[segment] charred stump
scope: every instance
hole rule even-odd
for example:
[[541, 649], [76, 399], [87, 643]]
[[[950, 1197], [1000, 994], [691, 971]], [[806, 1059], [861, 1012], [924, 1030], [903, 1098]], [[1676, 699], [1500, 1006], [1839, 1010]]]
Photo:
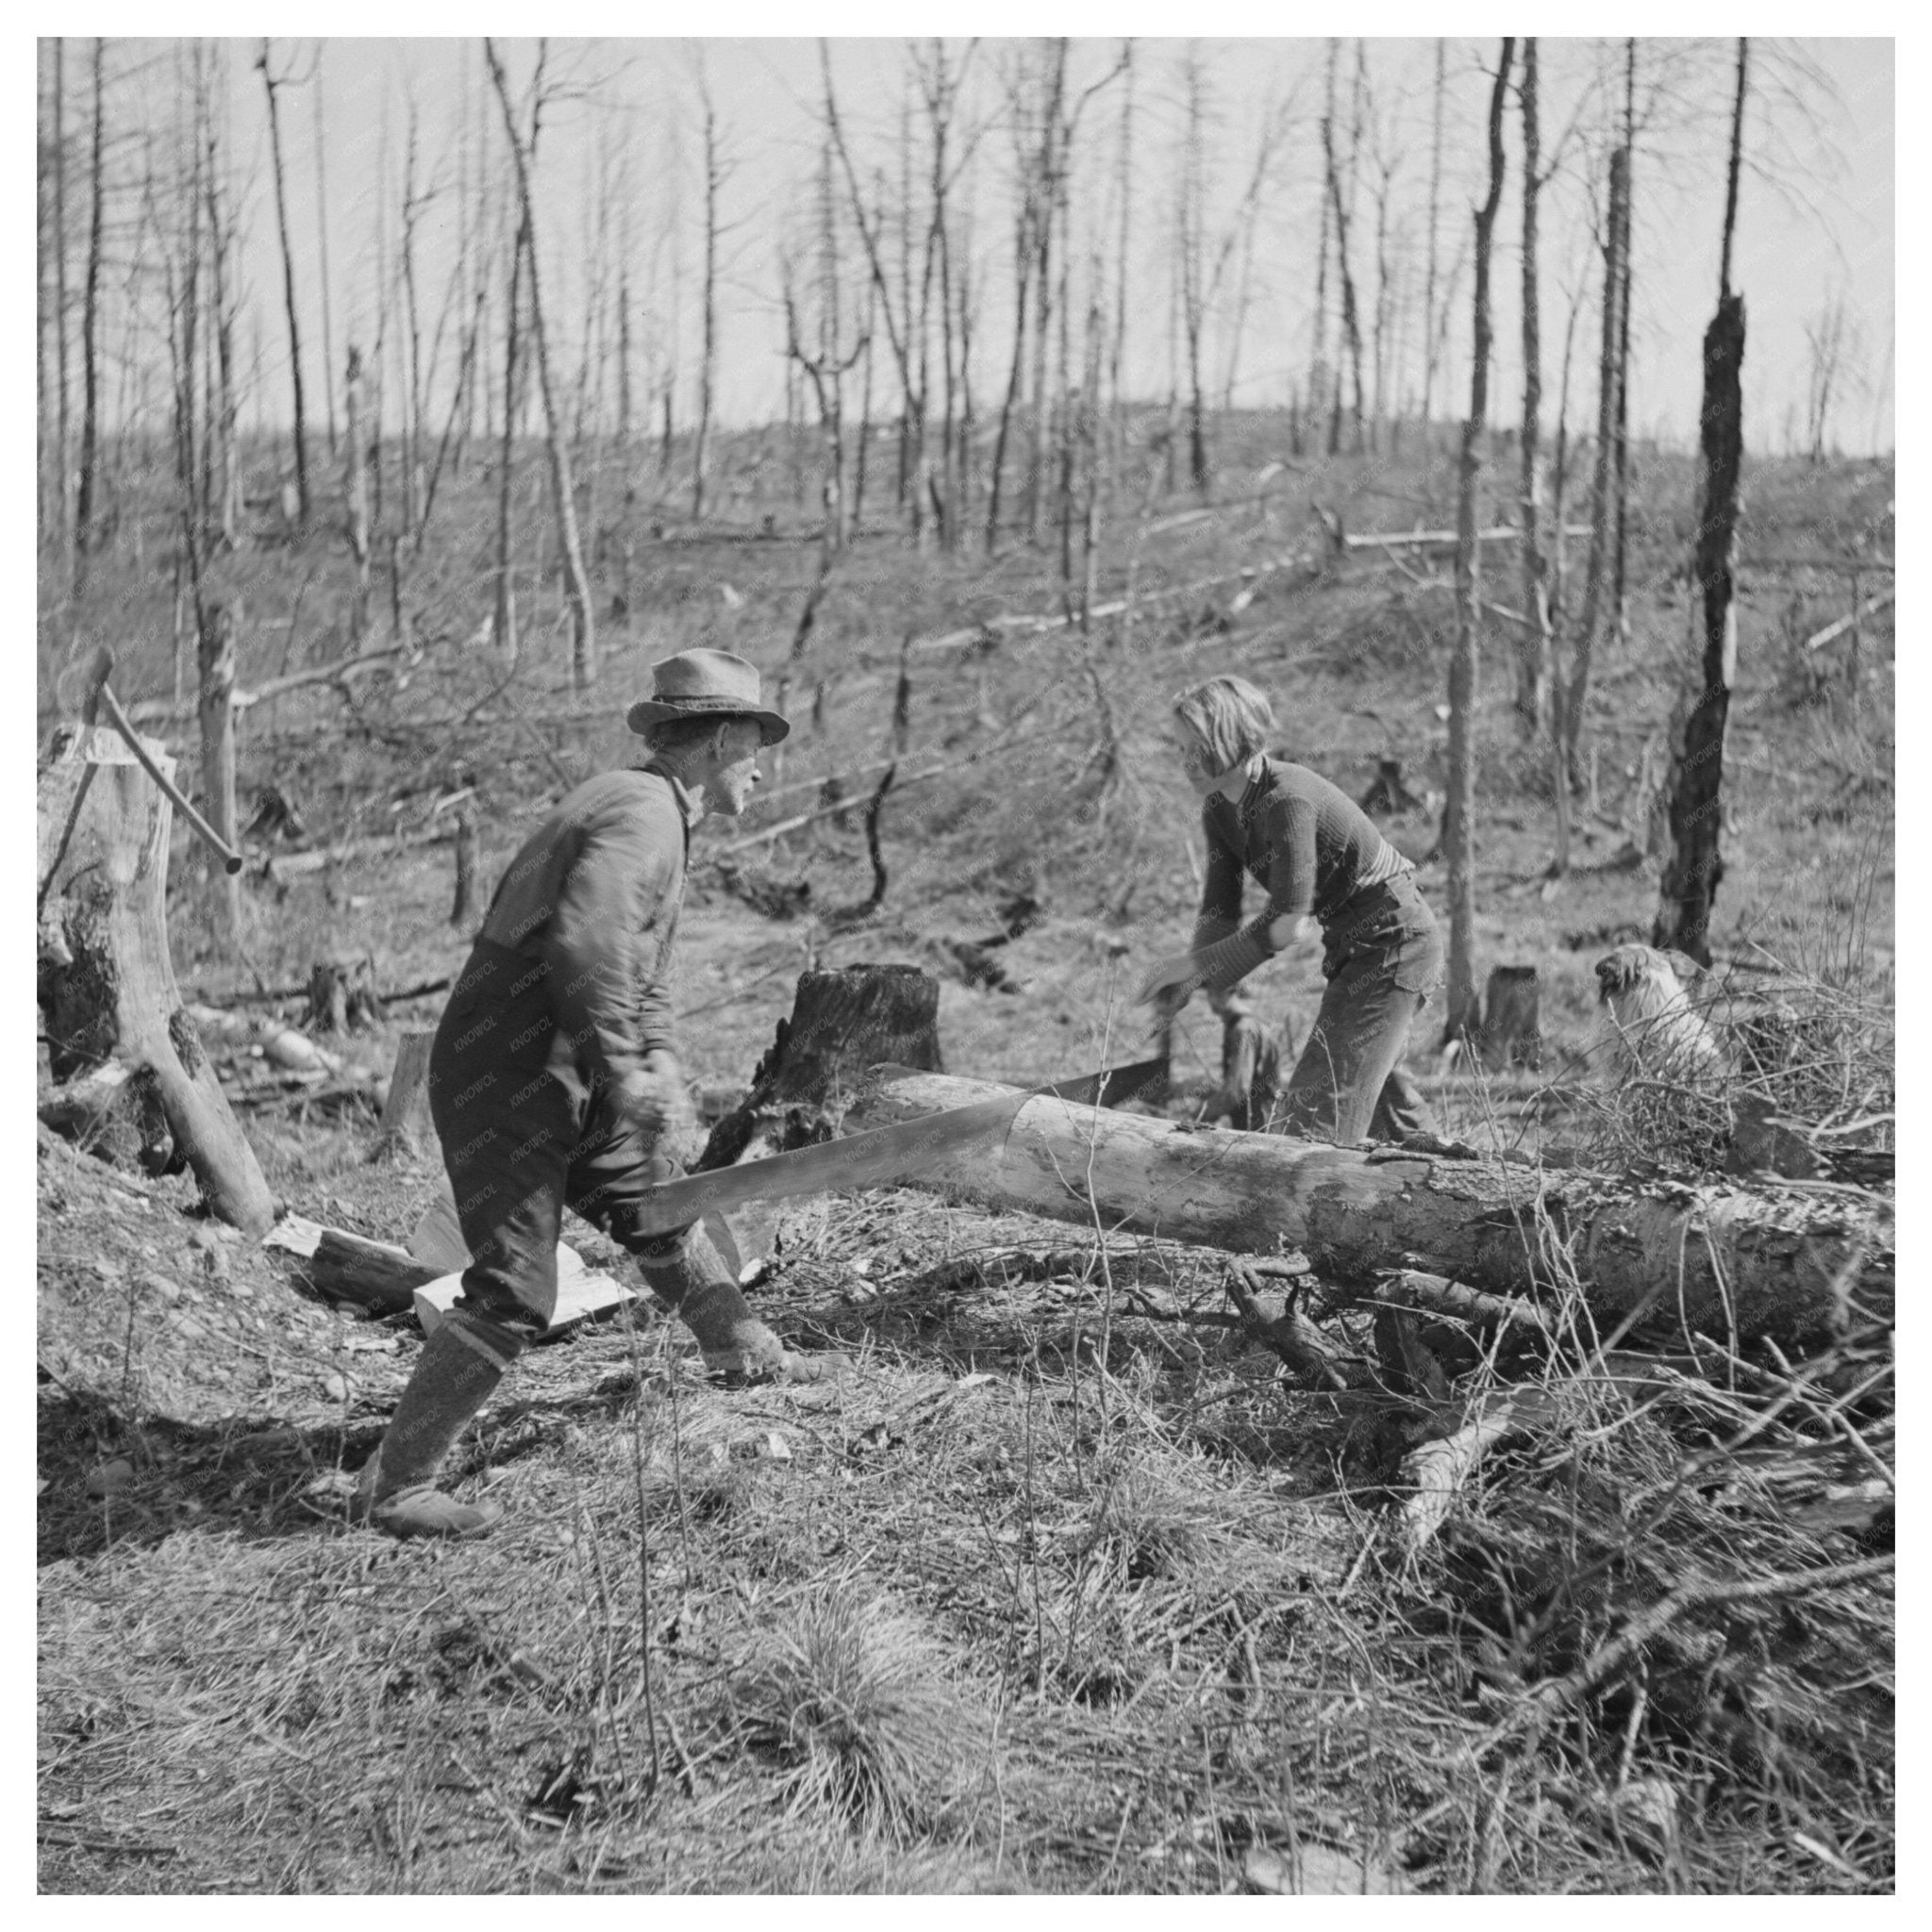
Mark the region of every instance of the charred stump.
[[383, 1004], [375, 985], [373, 961], [366, 956], [356, 958], [338, 956], [313, 963], [307, 993], [308, 1008], [303, 1024], [312, 1032], [337, 1034], [380, 1024], [384, 1018]]
[[882, 1063], [943, 1073], [938, 1036], [939, 985], [931, 975], [910, 965], [888, 964], [808, 972], [798, 980], [791, 1015], [779, 1021], [773, 1045], [760, 1060], [744, 1101], [715, 1125], [692, 1171], [715, 1169], [832, 1138], [848, 1100], [868, 1083], [868, 1069]]
[[1422, 809], [1425, 802], [1407, 788], [1401, 759], [1391, 758], [1378, 758], [1376, 777], [1361, 796], [1358, 804], [1366, 813], [1392, 816]]
[[1270, 1121], [1280, 1091], [1283, 1058], [1283, 1041], [1251, 1015], [1228, 1015], [1224, 1022], [1221, 1110], [1226, 1113], [1232, 1126], [1241, 1131], [1265, 1131]]
[[[714, 1170], [828, 1140], [836, 1134], [848, 1101], [868, 1082], [870, 1068], [887, 1062], [942, 1073], [938, 1032], [939, 985], [928, 974], [909, 965], [891, 964], [807, 972], [798, 980], [791, 1015], [778, 1022], [773, 1045], [761, 1058], [745, 1099], [716, 1124], [691, 1171]], [[727, 1224], [721, 1214], [708, 1217], [707, 1225], [726, 1260], [741, 1266], [769, 1255], [776, 1241], [776, 1205], [756, 1204], [736, 1209]]]
[[1541, 1067], [1541, 1041], [1540, 1026], [1540, 976], [1535, 966], [1499, 966], [1491, 969], [1487, 985], [1481, 1032], [1481, 1055], [1484, 1067], [1494, 1073], [1518, 1064], [1533, 1069]]
[[[39, 775], [39, 999], [57, 1090], [42, 1116], [114, 1153], [132, 1153], [152, 1172], [192, 1167], [212, 1213], [258, 1236], [274, 1224], [275, 1204], [179, 998], [169, 952], [165, 893], [172, 805], [114, 731], [87, 724], [61, 735]], [[159, 741], [142, 741], [160, 770], [172, 776], [173, 763]]]

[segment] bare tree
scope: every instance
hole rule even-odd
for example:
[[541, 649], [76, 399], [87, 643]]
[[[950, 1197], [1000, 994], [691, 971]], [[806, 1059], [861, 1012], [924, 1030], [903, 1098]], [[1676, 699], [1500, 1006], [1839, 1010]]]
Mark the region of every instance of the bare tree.
[[367, 625], [371, 552], [371, 537], [368, 480], [369, 449], [362, 413], [364, 391], [364, 367], [359, 348], [352, 341], [347, 349], [344, 387], [344, 496], [347, 537], [358, 577], [351, 610], [350, 638], [358, 647]]
[[536, 67], [528, 93], [528, 131], [520, 130], [505, 71], [491, 40], [483, 42], [515, 172], [529, 286], [530, 334], [536, 355], [567, 595], [573, 617], [572, 672], [574, 688], [585, 690], [596, 683], [597, 664], [592, 601], [580, 546], [569, 453], [552, 375], [542, 308], [530, 170], [534, 160], [545, 99], [543, 76], [548, 42], [540, 42]]
[[1430, 437], [1430, 412], [1436, 399], [1436, 223], [1443, 181], [1443, 95], [1447, 91], [1447, 40], [1436, 42], [1436, 90], [1430, 120], [1430, 254], [1422, 290], [1422, 443], [1425, 449]]
[[1447, 995], [1447, 1037], [1454, 1041], [1474, 1035], [1481, 1021], [1474, 958], [1474, 760], [1473, 741], [1481, 605], [1477, 500], [1487, 413], [1488, 367], [1491, 350], [1490, 270], [1491, 235], [1504, 184], [1504, 111], [1515, 41], [1504, 36], [1489, 111], [1489, 182], [1487, 199], [1474, 214], [1474, 281], [1471, 410], [1463, 429], [1459, 462], [1456, 571], [1457, 627], [1449, 668], [1449, 778], [1442, 841], [1448, 868], [1451, 922]]
[[1620, 310], [1624, 290], [1622, 257], [1628, 232], [1624, 211], [1627, 206], [1628, 154], [1621, 145], [1609, 157], [1608, 197], [1604, 243], [1604, 287], [1598, 391], [1598, 417], [1591, 494], [1591, 514], [1583, 608], [1575, 626], [1570, 667], [1564, 681], [1562, 732], [1565, 769], [1574, 775], [1587, 702], [1593, 650], [1612, 541], [1615, 434], [1620, 387]]
[[718, 252], [721, 236], [719, 199], [733, 166], [724, 153], [722, 133], [700, 50], [696, 58], [696, 79], [702, 111], [704, 190], [704, 266], [701, 303], [701, 351], [698, 410], [692, 462], [692, 515], [701, 519], [705, 513], [711, 422], [716, 374]]
[[1814, 465], [1824, 462], [1828, 445], [1832, 409], [1840, 395], [1856, 340], [1856, 328], [1842, 290], [1830, 292], [1820, 308], [1803, 322], [1807, 352], [1805, 435], [1807, 460]]
[[278, 81], [271, 68], [271, 41], [263, 37], [256, 65], [262, 77], [267, 99], [271, 158], [283, 273], [285, 309], [289, 335], [293, 402], [292, 432], [298, 523], [307, 525], [310, 508], [304, 388], [293, 262], [289, 225], [276, 90], [287, 81]]
[[[841, 275], [835, 207], [832, 193], [830, 141], [822, 149], [818, 197], [819, 239], [815, 328], [802, 327], [794, 274], [789, 257], [781, 259], [782, 296], [787, 328], [787, 355], [810, 382], [825, 443], [825, 516], [824, 540], [828, 552], [843, 551], [850, 540], [850, 507], [845, 483], [847, 465], [844, 430], [843, 380], [865, 351], [869, 337], [856, 332], [847, 347], [842, 341]], [[807, 333], [813, 335], [814, 346], [809, 350], [804, 345]]]
[[[1335, 226], [1335, 251], [1342, 301], [1343, 340], [1349, 353], [1353, 383], [1353, 397], [1349, 417], [1353, 445], [1359, 451], [1363, 436], [1362, 344], [1353, 275], [1349, 266], [1347, 217], [1334, 150], [1331, 122], [1324, 118], [1322, 131], [1325, 184]], [[1331, 455], [1339, 451], [1341, 440], [1342, 409], [1341, 391], [1338, 381], [1328, 445]]]
[[334, 397], [331, 281], [328, 265], [328, 229], [325, 200], [325, 107], [323, 82], [323, 63], [325, 42], [317, 41], [312, 79], [314, 96], [312, 125], [323, 346], [324, 391], [330, 456], [337, 451], [337, 425]]
[[75, 525], [75, 593], [78, 597], [92, 540], [98, 489], [100, 353], [100, 286], [103, 252], [105, 192], [104, 146], [104, 92], [105, 40], [96, 36], [93, 52], [92, 136], [90, 155], [90, 214], [81, 332], [83, 408]]
[[1549, 711], [1550, 622], [1546, 562], [1542, 552], [1540, 482], [1541, 370], [1538, 220], [1540, 189], [1539, 61], [1537, 37], [1524, 37], [1520, 101], [1524, 139], [1522, 258], [1522, 347], [1524, 380], [1521, 445], [1522, 586], [1524, 622], [1518, 634], [1516, 710], [1526, 736], [1535, 739], [1546, 728]]
[[72, 531], [70, 515], [71, 468], [70, 453], [67, 252], [67, 166], [65, 116], [65, 38], [55, 36], [53, 60], [53, 165], [56, 362], [57, 396], [56, 400], [55, 491], [57, 541], [65, 557]]
[[1740, 37], [1717, 308], [1704, 339], [1704, 391], [1701, 423], [1702, 464], [1695, 550], [1695, 581], [1702, 597], [1703, 641], [1701, 674], [1688, 703], [1680, 703], [1673, 735], [1674, 754], [1668, 815], [1671, 846], [1662, 874], [1653, 945], [1681, 949], [1702, 964], [1709, 964], [1708, 926], [1724, 868], [1720, 853], [1723, 765], [1729, 698], [1736, 675], [1737, 625], [1734, 579], [1742, 445], [1741, 367], [1746, 341], [1743, 297], [1730, 288], [1747, 84], [1748, 40]]

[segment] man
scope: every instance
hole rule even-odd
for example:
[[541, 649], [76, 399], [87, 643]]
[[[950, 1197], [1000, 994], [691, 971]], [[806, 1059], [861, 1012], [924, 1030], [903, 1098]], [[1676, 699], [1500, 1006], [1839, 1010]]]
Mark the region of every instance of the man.
[[687, 866], [690, 829], [708, 811], [737, 817], [758, 781], [758, 751], [788, 734], [786, 719], [762, 706], [757, 668], [726, 652], [695, 649], [656, 664], [653, 697], [631, 706], [627, 723], [651, 747], [648, 765], [598, 774], [565, 796], [525, 842], [506, 873], [436, 1032], [429, 1070], [430, 1103], [471, 1262], [450, 1314], [430, 1337], [358, 1493], [361, 1513], [393, 1536], [475, 1536], [501, 1517], [499, 1504], [463, 1505], [432, 1487], [437, 1468], [518, 1354], [547, 1328], [556, 1304], [558, 1220], [567, 1205], [633, 1253], [650, 1288], [696, 1334], [708, 1365], [734, 1379], [811, 1381], [847, 1366], [835, 1352], [808, 1358], [788, 1351], [750, 1308], [700, 1224], [656, 1237], [638, 1232], [634, 1211], [641, 1191], [680, 1172], [672, 1144], [695, 1125], [673, 1036], [667, 982]]

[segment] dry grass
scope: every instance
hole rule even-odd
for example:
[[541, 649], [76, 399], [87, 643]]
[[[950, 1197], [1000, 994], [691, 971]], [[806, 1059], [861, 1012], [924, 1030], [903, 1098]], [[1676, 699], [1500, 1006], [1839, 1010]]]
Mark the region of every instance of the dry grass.
[[[416, 1347], [411, 1336], [295, 1301], [280, 1277], [237, 1261], [234, 1289], [202, 1281], [175, 1196], [138, 1210], [86, 1191], [70, 1164], [42, 1180], [43, 1329], [76, 1381], [41, 1390], [40, 1883], [50, 1891], [1041, 1891], [1195, 1894], [1241, 1890], [1251, 1853], [1440, 1891], [1884, 1891], [1892, 1874], [1891, 1628], [1884, 1524], [1833, 1518], [1827, 1494], [1890, 1466], [1888, 1341], [1864, 1336], [1808, 1364], [1705, 1354], [1700, 1383], [1635, 1390], [1591, 1364], [1589, 1339], [1499, 1366], [1447, 1347], [1448, 1414], [1395, 1386], [1314, 1394], [1224, 1326], [1212, 1257], [1143, 1241], [1095, 1241], [888, 1192], [817, 1205], [790, 1220], [786, 1268], [760, 1296], [780, 1329], [857, 1348], [861, 1373], [845, 1387], [729, 1393], [708, 1386], [677, 1328], [644, 1316], [530, 1353], [453, 1460], [451, 1481], [510, 1505], [499, 1533], [461, 1549], [387, 1544], [341, 1522], [341, 1480], [371, 1449]], [[1359, 558], [1340, 572], [1270, 578], [1230, 630], [1201, 627], [1206, 593], [1138, 614], [1130, 650], [1094, 639], [1124, 758], [1104, 784], [1093, 695], [1075, 640], [1058, 631], [915, 660], [911, 763], [955, 759], [1009, 731], [1015, 749], [887, 802], [888, 918], [848, 930], [823, 915], [870, 890], [862, 836], [826, 822], [751, 856], [766, 884], [810, 883], [809, 911], [769, 922], [695, 872], [680, 946], [692, 1068], [709, 1084], [743, 1079], [800, 966], [910, 957], [951, 975], [942, 941], [993, 931], [1000, 893], [1024, 881], [1047, 916], [1004, 955], [1023, 998], [943, 985], [941, 1029], [950, 1066], [1009, 1078], [1084, 1071], [1119, 1041], [1121, 975], [1186, 931], [1191, 816], [1157, 745], [1167, 692], [1224, 666], [1257, 677], [1281, 701], [1286, 742], [1357, 792], [1391, 754], [1419, 790], [1441, 783], [1440, 599]], [[1721, 951], [1758, 940], [1788, 966], [1793, 1017], [1741, 1072], [1814, 1126], [1890, 1109], [1890, 864], [1882, 666], [1799, 712], [1771, 702], [1747, 610], [1736, 830], [1727, 836]], [[348, 715], [324, 691], [246, 725], [242, 778], [285, 777], [322, 835], [363, 832], [427, 809], [413, 788], [482, 776], [485, 883], [550, 796], [633, 748], [618, 725], [530, 721], [564, 701], [540, 611], [521, 679], [471, 723], [502, 670], [464, 650], [482, 594], [452, 570], [425, 580], [425, 671]], [[1646, 927], [1655, 881], [1591, 865], [1622, 841], [1608, 821], [1669, 702], [1682, 634], [1664, 534], [1633, 566], [1633, 645], [1601, 671], [1605, 822], [1580, 825], [1578, 873], [1546, 901], [1547, 810], [1499, 708], [1485, 719], [1478, 948], [1543, 965], [1552, 1053], [1583, 1043], [1594, 931]], [[887, 754], [899, 637], [1058, 603], [1049, 558], [905, 559], [869, 544], [836, 575], [794, 687], [780, 812], [807, 808], [819, 780]], [[612, 708], [663, 648], [716, 642], [774, 665], [812, 568], [808, 547], [667, 548], [607, 637]], [[260, 909], [256, 963], [282, 984], [336, 946], [374, 950], [389, 986], [459, 964], [443, 850], [306, 881]], [[1492, 1388], [1507, 1369], [1552, 1390], [1548, 1423], [1489, 1457], [1433, 1543], [1408, 1558], [1392, 1530], [1403, 1452]], [[411, 1219], [425, 1177], [366, 1166], [356, 1122], [263, 1120], [271, 1180], [301, 1210], [394, 1239]], [[1264, 526], [1211, 516], [1145, 543], [1141, 588], [1193, 584], [1288, 548], [1306, 503]], [[107, 574], [102, 594], [128, 591], [127, 696], [165, 684], [165, 608]], [[1341, 463], [1309, 481], [1356, 527], [1408, 519], [1372, 493], [1388, 466]], [[246, 987], [245, 970], [203, 949], [190, 889], [175, 923], [183, 983]], [[1303, 1033], [1320, 990], [1311, 963], [1285, 963], [1256, 988]], [[158, 1280], [208, 1296], [219, 1346], [183, 1346]], [[1801, 535], [1822, 514], [1816, 475], [1759, 491]], [[1218, 1031], [1196, 1009], [1185, 1022], [1191, 1073], [1218, 1062]], [[1539, 1126], [1475, 1107], [1474, 1124], [1535, 1146]], [[86, 1477], [125, 1453], [135, 1480], [95, 1498]], [[1660, 530], [1690, 479], [1655, 463]], [[290, 610], [267, 583], [249, 599], [278, 638]], [[332, 657], [341, 638], [317, 630], [291, 663]], [[1310, 1299], [1372, 1351], [1369, 1323]], [[334, 608], [329, 555], [305, 608]], [[1657, 1122], [1620, 1130], [1654, 1158]], [[1441, 463], [1414, 488], [1444, 501]]]
[[967, 1707], [948, 1681], [937, 1645], [911, 1617], [884, 1599], [836, 1584], [806, 1591], [791, 1603], [776, 1602], [747, 1642], [744, 1663], [732, 1674], [730, 1714], [753, 1751], [770, 1752], [783, 1768], [782, 1791], [794, 1808], [824, 1807], [847, 1815], [859, 1830], [901, 1840], [931, 1826], [940, 1817], [959, 1777], [972, 1740]]

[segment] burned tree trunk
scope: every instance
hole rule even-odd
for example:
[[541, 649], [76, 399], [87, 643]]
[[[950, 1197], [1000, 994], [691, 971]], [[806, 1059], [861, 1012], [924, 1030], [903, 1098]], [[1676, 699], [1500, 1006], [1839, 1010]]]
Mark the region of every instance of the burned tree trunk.
[[[869, 1069], [883, 1062], [942, 1073], [937, 1028], [939, 985], [931, 975], [907, 965], [859, 966], [801, 974], [791, 1018], [779, 1020], [773, 1046], [760, 1060], [746, 1098], [714, 1126], [692, 1172], [711, 1171], [829, 1140], [854, 1093], [874, 1080]], [[727, 1223], [721, 1213], [707, 1215], [706, 1225], [720, 1252], [734, 1265], [752, 1262], [775, 1246], [778, 1210], [774, 1203], [754, 1202], [734, 1208]]]
[[[275, 1204], [180, 1002], [170, 960], [164, 902], [172, 807], [116, 734], [103, 727], [85, 726], [63, 741], [40, 774], [38, 792], [41, 891], [41, 965], [39, 993], [54, 1078], [71, 1088], [112, 1065], [126, 1069], [126, 1079], [90, 1083], [120, 1090], [108, 1112], [121, 1111], [146, 1164], [161, 1170], [191, 1166], [213, 1213], [254, 1235], [274, 1222]], [[146, 746], [165, 772], [173, 766], [158, 741]]]
[[745, 1101], [715, 1125], [693, 1171], [710, 1170], [829, 1139], [852, 1096], [872, 1082], [870, 1068], [884, 1063], [938, 1074], [943, 1071], [937, 1032], [939, 985], [932, 976], [909, 965], [861, 966], [805, 973], [798, 981], [791, 1016], [779, 1020], [773, 1046], [760, 1060]]
[[1740, 39], [1726, 213], [1723, 239], [1719, 304], [1703, 343], [1704, 389], [1701, 427], [1703, 464], [1695, 552], [1695, 582], [1701, 594], [1704, 642], [1700, 685], [1674, 720], [1674, 763], [1669, 801], [1670, 855], [1664, 867], [1652, 943], [1659, 949], [1675, 947], [1704, 965], [1710, 964], [1707, 930], [1723, 869], [1720, 850], [1723, 763], [1729, 698], [1736, 673], [1737, 624], [1734, 579], [1742, 449], [1741, 368], [1745, 344], [1744, 305], [1727, 285], [1737, 201], [1746, 77], [1746, 43]]
[[1273, 1136], [1204, 1129], [1018, 1092], [984, 1082], [893, 1071], [848, 1112], [845, 1129], [858, 1133], [1012, 1094], [1016, 1110], [999, 1128], [949, 1147], [942, 1167], [924, 1171], [912, 1142], [902, 1185], [1050, 1218], [1131, 1229], [1251, 1255], [1300, 1248], [1323, 1274], [1346, 1281], [1417, 1263], [1491, 1294], [1524, 1295], [1575, 1276], [1591, 1312], [1601, 1324], [1649, 1310], [1660, 1322], [1732, 1341], [1764, 1337], [1798, 1346], [1869, 1320], [1890, 1321], [1895, 1302], [1894, 1239], [1887, 1204], [1866, 1195], [1644, 1182], [1383, 1149], [1365, 1152]]
[[1533, 966], [1496, 966], [1490, 972], [1482, 1028], [1482, 1064], [1493, 1073], [1518, 1063], [1534, 1069], [1541, 1065], [1540, 983], [1538, 969]]

